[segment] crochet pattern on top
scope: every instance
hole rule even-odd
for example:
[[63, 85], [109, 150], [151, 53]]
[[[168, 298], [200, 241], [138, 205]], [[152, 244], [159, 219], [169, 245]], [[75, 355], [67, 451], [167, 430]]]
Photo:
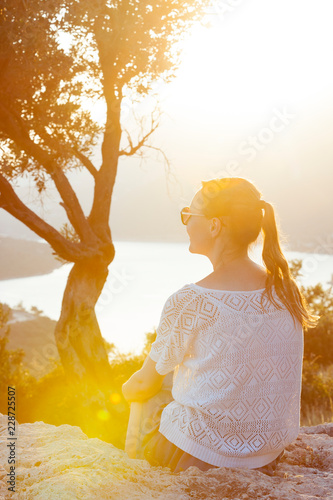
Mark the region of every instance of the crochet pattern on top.
[[157, 337], [151, 347], [150, 356], [156, 363], [156, 369], [162, 376], [174, 370], [172, 394], [174, 400], [163, 409], [159, 431], [170, 441], [188, 453], [208, 463], [218, 466], [257, 468], [267, 464], [279, 455], [283, 449], [297, 437], [299, 430], [301, 379], [303, 350], [303, 326], [297, 321], [295, 326], [291, 315], [273, 290], [274, 298], [282, 309], [278, 309], [264, 294], [264, 289], [249, 291], [229, 291], [208, 289], [190, 282], [174, 293], [165, 302], [157, 330]]

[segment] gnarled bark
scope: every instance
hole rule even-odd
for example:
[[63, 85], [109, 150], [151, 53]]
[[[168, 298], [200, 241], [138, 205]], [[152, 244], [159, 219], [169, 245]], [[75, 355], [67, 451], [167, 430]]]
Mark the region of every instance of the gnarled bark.
[[88, 260], [83, 263], [75, 263], [70, 272], [63, 298], [61, 315], [55, 330], [55, 337], [62, 364], [70, 381], [78, 382], [84, 380], [100, 384], [100, 386], [107, 385], [107, 381], [110, 380], [110, 367], [105, 347], [94, 309], [107, 278], [108, 272], [107, 263], [97, 260]]

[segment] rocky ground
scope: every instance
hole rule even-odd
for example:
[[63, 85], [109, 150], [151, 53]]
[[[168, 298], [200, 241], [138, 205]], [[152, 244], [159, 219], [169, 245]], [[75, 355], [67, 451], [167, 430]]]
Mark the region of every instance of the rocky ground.
[[182, 500], [266, 499], [275, 500], [296, 500], [333, 499], [333, 423], [315, 427], [302, 428], [297, 440], [288, 447], [285, 456], [277, 467], [276, 477], [269, 477], [257, 471], [233, 468], [218, 468], [204, 473], [194, 466], [183, 472], [171, 473], [169, 469], [160, 467], [152, 467], [144, 460], [129, 459], [127, 454], [111, 445], [96, 438], [88, 438], [79, 428], [68, 425], [55, 426], [39, 422], [17, 425], [16, 464], [16, 493], [8, 493], [6, 480], [9, 469], [8, 458], [9, 450], [7, 436], [7, 417], [0, 414], [0, 500], [72, 500], [76, 499], [99, 500], [141, 500], [145, 499]]

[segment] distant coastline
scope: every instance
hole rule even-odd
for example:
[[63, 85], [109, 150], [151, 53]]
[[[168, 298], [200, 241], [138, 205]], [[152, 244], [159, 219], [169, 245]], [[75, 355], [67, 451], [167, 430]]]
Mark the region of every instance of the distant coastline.
[[[62, 264], [55, 256], [52, 249], [46, 242], [39, 239], [31, 239], [8, 236], [2, 234], [0, 237], [0, 280], [5, 280], [35, 276], [47, 274], [60, 267]], [[290, 241], [285, 246], [288, 251], [294, 252], [317, 253], [333, 255], [333, 243], [331, 246], [327, 240], [329, 237], [326, 234], [325, 239], [319, 237], [310, 241], [300, 241], [294, 242]], [[136, 243], [162, 243], [160, 244], [188, 243], [187, 236], [183, 238], [158, 238], [153, 240], [148, 236], [143, 235], [140, 241], [132, 237], [124, 237], [113, 240], [116, 248], [117, 242]]]
[[43, 242], [17, 238], [2, 236], [0, 238], [0, 259], [1, 263], [0, 270], [0, 280], [4, 280], [27, 277], [41, 275], [49, 273], [58, 268], [63, 264], [52, 254], [53, 251], [49, 245]]

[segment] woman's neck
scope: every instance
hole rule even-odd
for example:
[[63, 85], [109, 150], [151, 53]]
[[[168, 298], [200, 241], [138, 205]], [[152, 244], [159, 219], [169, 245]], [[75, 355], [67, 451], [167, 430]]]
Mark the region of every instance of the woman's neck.
[[214, 259], [210, 258], [211, 261], [213, 266], [214, 272], [223, 272], [223, 270], [229, 269], [235, 266], [239, 268], [240, 263], [241, 264], [248, 263], [252, 260], [248, 257], [247, 252], [244, 254], [243, 252], [240, 256], [239, 254], [235, 255], [230, 255], [224, 256]]

